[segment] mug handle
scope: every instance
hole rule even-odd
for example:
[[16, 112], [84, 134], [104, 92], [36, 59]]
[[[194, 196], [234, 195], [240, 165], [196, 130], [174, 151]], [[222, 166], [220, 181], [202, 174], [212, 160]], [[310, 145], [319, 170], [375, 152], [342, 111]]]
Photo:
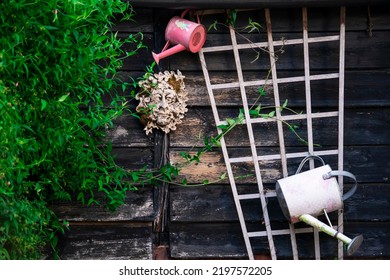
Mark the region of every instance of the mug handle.
[[322, 176], [324, 180], [331, 178], [331, 177], [342, 176], [348, 177], [354, 180], [354, 185], [347, 193], [343, 194], [342, 199], [343, 201], [349, 198], [356, 192], [357, 186], [357, 182], [356, 178], [352, 173], [345, 171], [330, 171]]
[[305, 157], [300, 164], [295, 174], [301, 173], [300, 172], [305, 163], [310, 159], [315, 159], [320, 160], [324, 167], [325, 165], [325, 164], [324, 160], [320, 157], [316, 155], [309, 155]]

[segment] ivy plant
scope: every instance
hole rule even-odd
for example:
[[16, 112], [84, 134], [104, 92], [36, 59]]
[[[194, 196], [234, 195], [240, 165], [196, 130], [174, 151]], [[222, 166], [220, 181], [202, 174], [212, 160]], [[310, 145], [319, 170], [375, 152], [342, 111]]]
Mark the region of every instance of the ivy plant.
[[[113, 23], [120, 19], [131, 20], [134, 14], [129, 3], [118, 0], [68, 0], [64, 1], [54, 0], [39, 1], [33, 0], [5, 0], [0, 2], [0, 208], [0, 259], [34, 259], [42, 257], [42, 249], [50, 246], [55, 249], [57, 244], [57, 234], [66, 230], [66, 223], [60, 221], [49, 206], [55, 201], [76, 199], [85, 204], [103, 203], [111, 210], [122, 204], [127, 191], [135, 188], [132, 179], [134, 175], [116, 165], [111, 152], [112, 146], [104, 140], [107, 128], [111, 127], [114, 119], [127, 110], [127, 102], [116, 93], [118, 89], [125, 90], [128, 85], [117, 78], [117, 72], [123, 64], [123, 60], [133, 56], [142, 45], [142, 34], [133, 34], [119, 39], [118, 34], [111, 32]], [[123, 44], [132, 44], [133, 50], [126, 53]], [[110, 96], [111, 104], [107, 105], [102, 101], [108, 99], [106, 95]]]

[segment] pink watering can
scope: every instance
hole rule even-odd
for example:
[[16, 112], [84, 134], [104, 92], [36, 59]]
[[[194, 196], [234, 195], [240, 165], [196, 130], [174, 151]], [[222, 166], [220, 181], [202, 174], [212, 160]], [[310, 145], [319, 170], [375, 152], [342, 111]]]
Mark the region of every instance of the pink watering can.
[[[176, 16], [171, 19], [168, 24], [165, 31], [165, 40], [167, 41], [161, 53], [157, 54], [152, 52], [153, 57], [158, 65], [159, 60], [185, 50], [191, 51], [193, 53], [200, 51], [204, 44], [206, 39], [206, 30], [204, 26], [199, 23], [197, 23], [187, 20], [183, 18], [189, 10], [187, 9], [182, 13], [181, 17]], [[168, 49], [169, 44], [174, 46]]]

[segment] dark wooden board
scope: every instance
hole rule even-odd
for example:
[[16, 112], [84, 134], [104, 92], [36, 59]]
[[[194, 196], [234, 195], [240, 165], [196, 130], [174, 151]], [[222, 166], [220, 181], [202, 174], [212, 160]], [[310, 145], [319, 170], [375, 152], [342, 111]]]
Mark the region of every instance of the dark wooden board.
[[[217, 224], [197, 223], [173, 223], [171, 226], [171, 254], [173, 259], [238, 259], [247, 258], [246, 251], [239, 223], [221, 223]], [[364, 237], [364, 242], [352, 258], [375, 259], [386, 259], [390, 257], [389, 234], [390, 223], [345, 223], [345, 234], [353, 237], [362, 233]], [[309, 233], [297, 235], [298, 252], [301, 259], [314, 259], [313, 235]], [[322, 233], [320, 235], [322, 256], [326, 259], [332, 259], [337, 258], [336, 243], [335, 239], [329, 237]], [[277, 256], [281, 259], [291, 259], [292, 255], [290, 242], [290, 238], [287, 234], [286, 236], [279, 236], [275, 238], [275, 243], [277, 251]], [[267, 238], [264, 238], [259, 238], [254, 241], [254, 254], [269, 254]]]
[[[338, 32], [340, 25], [340, 11], [339, 7], [324, 7], [318, 8], [310, 7], [307, 9], [308, 19], [308, 28], [309, 32], [320, 32], [329, 31]], [[272, 28], [273, 32], [302, 32], [302, 9], [300, 8], [276, 8], [270, 9]], [[368, 11], [367, 7], [346, 7], [346, 31], [354, 31], [358, 30], [363, 31], [367, 31], [367, 19]], [[240, 32], [247, 33], [250, 29], [243, 30], [248, 24], [248, 17], [261, 25], [260, 31], [265, 33], [266, 27], [266, 22], [264, 13], [264, 9], [258, 9], [256, 10], [237, 10], [236, 27]], [[227, 12], [222, 10], [220, 14], [208, 15], [201, 15], [201, 23], [208, 29], [208, 34], [219, 33], [227, 33], [227, 29], [223, 27], [226, 22]], [[390, 21], [387, 15], [390, 10], [390, 6], [370, 6], [370, 10], [372, 30], [379, 30], [388, 29]], [[216, 19], [218, 23], [216, 29], [212, 27]], [[181, 15], [177, 11], [176, 15]]]
[[[386, 107], [384, 108], [371, 108], [347, 109], [345, 112], [345, 120], [344, 137], [346, 146], [359, 145], [390, 145], [390, 132], [389, 128], [390, 120], [390, 109]], [[200, 147], [204, 146], [203, 140], [205, 136], [217, 136], [217, 130], [214, 124], [215, 122], [210, 108], [204, 107], [192, 107], [186, 114], [184, 121], [171, 135], [171, 147], [191, 147], [195, 146]], [[337, 137], [338, 121], [337, 117], [313, 119], [313, 132], [314, 142], [324, 147], [337, 145]], [[278, 148], [277, 121], [253, 125], [255, 141], [256, 145], [265, 147], [270, 146]], [[249, 143], [247, 129], [245, 125], [238, 125], [228, 133], [225, 138], [228, 147], [249, 147]], [[307, 146], [304, 142], [300, 141], [296, 135], [291, 132], [286, 124], [284, 124], [285, 146], [299, 146], [303, 147]], [[240, 108], [219, 108], [219, 115], [221, 120], [237, 117]], [[307, 139], [306, 120], [300, 121], [289, 121], [288, 124], [300, 126], [295, 130], [302, 138]], [[317, 112], [314, 108], [312, 112]]]
[[281, 7], [293, 7], [305, 5], [310, 6], [325, 7], [329, 6], [350, 5], [382, 4], [387, 3], [386, 0], [375, 0], [371, 1], [363, 0], [344, 0], [340, 1], [334, 0], [296, 0], [292, 1], [280, 0], [253, 0], [239, 1], [239, 2], [232, 0], [211, 0], [213, 1], [196, 0], [132, 0], [131, 3], [136, 6], [146, 7], [171, 8], [179, 9], [190, 8], [236, 8]]
[[[340, 24], [340, 11], [339, 7], [320, 7], [322, 8], [309, 7], [308, 12], [309, 32], [322, 32], [327, 31], [338, 32]], [[270, 10], [273, 32], [302, 32], [302, 9], [300, 8], [274, 8]], [[200, 21], [206, 28], [208, 34], [229, 33], [225, 26], [226, 22], [228, 10], [217, 8], [219, 12], [214, 14], [207, 14], [208, 10], [200, 11]], [[368, 10], [366, 6], [361, 7], [346, 7], [346, 31], [367, 31], [368, 25], [367, 24]], [[250, 29], [244, 29], [248, 24], [250, 18], [261, 25], [260, 31], [264, 33], [266, 29], [264, 9], [251, 9], [237, 10], [236, 19], [236, 26], [243, 34], [247, 34]], [[370, 15], [372, 31], [379, 30], [387, 30], [390, 22], [388, 15], [390, 10], [390, 6], [382, 6], [370, 5]], [[172, 16], [180, 16], [184, 10], [174, 10], [163, 8], [154, 10], [155, 15], [159, 17], [159, 22], [165, 27]], [[193, 14], [193, 10], [189, 12], [190, 16], [186, 15], [185, 18], [195, 21], [197, 20]], [[216, 20], [218, 24], [215, 29], [213, 26]], [[129, 30], [133, 30], [131, 26]]]
[[152, 19], [154, 14], [153, 9], [139, 8], [133, 8], [134, 13], [133, 16], [131, 20], [121, 21], [117, 20], [115, 25], [112, 27], [112, 31], [117, 32], [133, 32], [138, 33], [136, 32], [148, 33], [152, 33], [153, 31], [153, 23]]
[[147, 166], [151, 168], [152, 166], [153, 155], [150, 147], [144, 148], [143, 147], [137, 148], [129, 148], [119, 147], [117, 148], [115, 147], [112, 149], [112, 153], [115, 159], [115, 161], [119, 166], [129, 170], [137, 170]]
[[[237, 212], [235, 207], [232, 193], [229, 185], [208, 185], [210, 186], [192, 187], [175, 187], [171, 189], [171, 220], [174, 222], [189, 222], [193, 223], [202, 222], [216, 223], [223, 222], [238, 222]], [[390, 222], [390, 185], [370, 185], [362, 184], [351, 198], [344, 202], [344, 216], [346, 221], [351, 222], [375, 221]], [[262, 221], [262, 211], [260, 207], [260, 201], [257, 199], [241, 201], [247, 222], [257, 222]], [[276, 198], [268, 198], [267, 203], [268, 210], [272, 221], [284, 221], [286, 220], [282, 213]], [[254, 193], [258, 192], [256, 185], [238, 185], [239, 193]], [[274, 185], [266, 185], [265, 188], [274, 188]]]
[[[344, 170], [352, 172], [356, 176], [358, 181], [362, 183], [386, 183], [389, 181], [390, 169], [390, 163], [387, 155], [390, 155], [390, 146], [354, 146], [345, 148], [344, 163]], [[200, 163], [188, 165], [182, 165], [180, 176], [178, 178], [179, 183], [184, 177], [190, 183], [200, 183], [207, 179], [211, 182], [219, 181], [222, 174], [226, 173], [226, 169], [223, 158], [222, 153], [218, 152], [210, 152], [202, 156]], [[260, 166], [263, 183], [275, 183], [278, 179], [282, 178], [282, 174], [279, 160], [260, 161]], [[232, 165], [234, 176], [246, 176], [254, 174], [254, 169], [253, 164], [246, 163]], [[178, 150], [171, 150], [170, 157], [172, 164], [183, 164], [185, 161]], [[250, 155], [250, 150], [243, 148], [231, 148], [231, 157], [246, 156]], [[301, 159], [291, 159], [287, 161], [289, 174], [294, 174]], [[335, 156], [325, 156], [324, 159], [334, 170], [337, 169], [337, 161]], [[242, 178], [235, 180], [239, 183], [254, 183], [256, 179], [252, 176]], [[227, 177], [221, 182], [227, 182]], [[292, 152], [297, 150], [290, 149]], [[274, 153], [278, 151], [273, 150]]]
[[[345, 69], [368, 69], [388, 68], [390, 65], [390, 59], [382, 55], [389, 51], [390, 31], [374, 31], [372, 37], [368, 37], [367, 32], [346, 32]], [[310, 64], [311, 70], [329, 70], [338, 68], [339, 58], [339, 47], [337, 41], [310, 45]], [[300, 45], [288, 45], [284, 47], [284, 53], [280, 55], [276, 65], [277, 69], [282, 70], [292, 70], [303, 69], [303, 47], [301, 43]], [[232, 50], [225, 52], [219, 52], [205, 55], [207, 66], [209, 71], [235, 71], [235, 64]], [[184, 69], [188, 71], [201, 71], [198, 55], [188, 52], [182, 52], [167, 58], [170, 62], [171, 69]], [[240, 59], [244, 70], [269, 70], [269, 60], [266, 64], [260, 59], [251, 63], [256, 57], [256, 53], [251, 49], [240, 51]], [[207, 37], [206, 44], [210, 46], [231, 45], [230, 35], [218, 34], [214, 34]], [[274, 40], [280, 40], [281, 38], [290, 39], [302, 38], [302, 34], [286, 33], [273, 33]], [[269, 55], [263, 53], [264, 58]], [[311, 36], [320, 35], [322, 34], [312, 34]], [[253, 36], [249, 34], [249, 38]], [[369, 50], [375, 49], [375, 51]]]
[[[145, 47], [138, 50], [136, 54], [130, 57], [123, 60], [123, 65], [121, 69], [123, 71], [145, 71], [145, 66], [150, 65], [154, 61], [151, 53], [153, 44], [153, 35], [148, 33], [144, 33], [142, 41]], [[130, 52], [136, 50], [137, 44], [126, 44], [123, 46], [123, 50]], [[122, 32], [118, 33], [119, 37], [125, 38], [131, 34], [135, 34], [130, 32]]]
[[66, 260], [97, 260], [101, 259], [108, 260], [144, 260], [151, 259], [152, 251], [151, 225], [147, 223], [141, 224], [105, 224], [103, 223], [98, 225], [94, 224], [87, 224], [81, 225], [75, 224], [71, 224], [70, 228], [65, 237], [62, 238], [61, 243], [60, 258]]
[[58, 217], [69, 222], [111, 222], [118, 221], [116, 222], [131, 221], [153, 221], [154, 217], [153, 202], [153, 191], [152, 187], [145, 186], [147, 187], [141, 187], [136, 191], [131, 191], [127, 192], [127, 196], [124, 204], [115, 211], [109, 211], [102, 206], [96, 205], [84, 206], [79, 202], [57, 202], [52, 208]]
[[146, 135], [144, 130], [144, 126], [140, 123], [139, 119], [132, 116], [128, 114], [125, 114], [117, 118], [113, 121], [113, 127], [108, 130], [107, 135], [107, 141], [112, 143], [116, 147], [153, 147], [153, 139], [152, 135]]
[[[347, 32], [347, 55], [346, 68], [357, 68], [364, 65], [369, 66], [374, 64], [379, 67], [385, 63], [378, 55], [381, 48], [385, 48], [389, 44], [383, 44], [389, 36], [387, 35], [389, 22], [388, 13], [389, 7], [374, 6], [370, 9], [372, 29], [373, 33], [371, 38], [367, 30], [367, 11], [365, 7], [354, 7], [347, 11], [347, 31], [354, 31], [358, 30], [362, 32]], [[288, 38], [301, 38], [302, 22], [300, 9], [276, 9], [271, 11], [274, 34], [274, 41], [282, 37]], [[339, 12], [337, 8], [315, 8], [309, 10], [309, 32], [338, 32], [339, 26]], [[337, 63], [337, 59], [332, 63], [328, 57], [338, 57], [337, 43], [328, 43], [329, 49], [323, 47], [319, 48], [312, 47], [310, 54], [313, 61], [313, 68], [334, 67]], [[185, 52], [163, 60], [168, 61], [171, 69], [200, 70], [197, 55]], [[238, 28], [247, 25], [248, 16], [265, 26], [263, 11], [238, 12]], [[278, 63], [278, 68], [291, 69], [291, 59], [302, 56], [299, 46], [286, 46], [286, 53], [282, 56], [290, 58]], [[229, 43], [230, 37], [222, 34], [224, 28], [220, 26], [220, 30], [214, 31], [210, 29], [205, 45], [224, 42]], [[155, 45], [150, 40], [147, 33], [144, 43], [149, 47], [149, 52], [144, 50], [140, 58], [143, 65], [149, 65], [153, 60], [150, 51], [160, 52], [161, 48], [155, 49]], [[231, 61], [225, 55], [221, 55], [212, 60], [210, 70], [230, 69]], [[172, 16], [181, 14], [170, 10], [159, 10], [154, 11], [159, 19], [156, 24], [165, 26]], [[203, 16], [205, 26], [209, 27], [216, 19], [223, 23], [225, 22], [224, 16], [219, 15]], [[126, 32], [126, 28], [132, 32], [137, 30], [137, 23], [125, 25], [119, 29]], [[125, 60], [124, 69], [129, 70], [138, 68], [135, 64]], [[243, 56], [242, 60], [250, 62], [254, 59], [253, 52], [249, 52]], [[263, 69], [262, 64], [248, 63], [247, 69]], [[360, 55], [373, 46], [380, 49], [375, 52], [369, 52], [364, 56]], [[159, 36], [159, 45], [163, 45], [165, 41], [164, 36]], [[263, 29], [260, 37], [265, 39], [265, 33]], [[215, 64], [219, 64], [221, 68], [215, 68]], [[246, 34], [250, 38], [256, 35]], [[144, 10], [141, 8], [140, 17]], [[310, 34], [311, 38], [316, 34]]]
[[[346, 71], [345, 76], [345, 107], [389, 106], [390, 102], [388, 97], [390, 92], [390, 72], [385, 70], [380, 71], [366, 70], [360, 71]], [[209, 98], [203, 74], [199, 72], [193, 72], [181, 69], [182, 73], [186, 76], [185, 82], [189, 100], [187, 102], [189, 106], [210, 106]], [[338, 79], [328, 79], [330, 80], [314, 81], [311, 82], [312, 102], [313, 107], [322, 107], [337, 106], [338, 98]], [[283, 83], [279, 84], [279, 93], [282, 100], [288, 99], [288, 105], [292, 107], [300, 107], [305, 106], [305, 93], [304, 82], [297, 82], [293, 83]], [[215, 90], [213, 91], [216, 102], [219, 107], [226, 106], [240, 106], [242, 103], [239, 88], [231, 88], [223, 90]], [[236, 72], [224, 72], [211, 73], [212, 84], [216, 84], [233, 82], [237, 82], [238, 78]], [[245, 81], [253, 81], [266, 78], [267, 71], [246, 71], [243, 73]], [[270, 85], [265, 88], [267, 94], [260, 99], [262, 106], [274, 105], [273, 94], [273, 87]], [[258, 86], [246, 87], [248, 101], [251, 105], [256, 101], [259, 95]], [[303, 76], [304, 74], [300, 71], [278, 71], [279, 77], [284, 77]], [[319, 72], [311, 72], [312, 76]]]

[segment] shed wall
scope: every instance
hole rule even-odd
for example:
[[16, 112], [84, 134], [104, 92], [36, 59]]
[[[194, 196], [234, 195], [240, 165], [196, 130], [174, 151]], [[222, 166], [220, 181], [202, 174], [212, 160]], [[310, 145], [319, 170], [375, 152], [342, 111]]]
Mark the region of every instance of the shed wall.
[[[245, 258], [246, 252], [229, 184], [226, 180], [210, 185], [197, 187], [169, 186], [145, 187], [129, 194], [126, 204], [112, 214], [99, 207], [88, 208], [73, 204], [63, 204], [54, 206], [60, 216], [70, 222], [71, 226], [62, 243], [62, 257], [66, 259], [152, 259], [158, 248], [168, 248], [168, 254], [175, 259], [208, 259]], [[345, 205], [345, 232], [350, 235], [363, 234], [365, 241], [354, 257], [367, 259], [390, 258], [390, 161], [390, 89], [390, 6], [375, 5], [370, 7], [347, 7], [346, 31], [345, 118], [345, 169], [355, 174], [359, 183], [359, 190]], [[142, 125], [135, 118], [124, 116], [117, 120], [114, 128], [109, 134], [119, 164], [129, 169], [158, 166], [165, 160], [167, 154], [172, 163], [184, 162], [180, 152], [194, 150], [202, 146], [204, 136], [217, 134], [197, 53], [182, 52], [161, 61], [159, 70], [180, 70], [186, 77], [186, 84], [189, 94], [188, 111], [183, 122], [176, 131], [165, 137], [159, 131], [150, 137], [144, 134]], [[127, 79], [139, 77], [153, 60], [150, 51], [160, 51], [164, 44], [164, 29], [170, 18], [181, 13], [174, 10], [137, 7], [135, 22], [122, 22], [114, 28], [121, 36], [140, 31], [144, 33], [145, 43], [151, 47], [125, 62], [122, 75]], [[204, 155], [199, 164], [182, 169], [181, 178], [187, 178], [189, 183], [218, 180], [225, 171], [223, 158], [219, 149]], [[301, 10], [297, 8], [271, 8], [274, 37], [301, 37]], [[338, 30], [338, 7], [309, 8], [309, 35], [327, 34]], [[331, 44], [310, 49], [311, 63], [314, 71], [331, 71], [336, 68], [338, 45]], [[313, 83], [313, 105], [317, 110], [337, 106], [337, 81], [330, 80], [323, 83]], [[303, 49], [286, 45], [277, 65], [280, 76], [303, 72]], [[208, 65], [215, 81], [228, 81], [235, 78], [232, 56], [222, 53], [208, 58]], [[314, 141], [328, 147], [336, 145], [337, 141], [332, 132], [338, 128], [335, 120], [324, 119], [314, 124], [314, 128], [328, 128], [314, 131]], [[238, 93], [233, 90], [221, 90], [216, 97], [225, 116], [236, 116], [240, 107]], [[273, 151], [278, 147], [276, 129], [270, 125], [258, 126], [256, 138], [264, 153]], [[282, 95], [289, 100], [289, 107], [299, 111], [304, 103], [304, 82], [279, 88]], [[243, 65], [246, 77], [265, 77], [269, 66], [262, 57], [251, 64], [253, 53], [243, 53]], [[229, 135], [228, 144], [234, 154], [241, 155], [247, 153], [244, 131], [239, 128]], [[264, 165], [264, 181], [271, 189], [276, 180], [282, 176], [279, 166], [267, 161]], [[244, 206], [248, 215], [249, 225], [256, 227], [262, 220], [258, 204], [251, 202]], [[298, 240], [301, 258], [313, 258], [314, 251], [311, 245], [313, 236], [304, 236]], [[240, 13], [236, 26], [244, 26], [249, 18], [264, 23], [260, 10]], [[278, 204], [272, 198], [269, 202], [272, 219], [276, 227], [285, 223]], [[206, 45], [226, 40], [226, 29], [220, 28], [208, 32]], [[277, 244], [278, 255], [282, 258], [291, 258], [291, 249], [288, 241], [281, 238]], [[293, 151], [303, 145], [294, 135], [286, 134], [286, 142], [289, 150]], [[268, 256], [268, 249], [265, 239], [256, 243], [255, 254]], [[330, 249], [331, 239], [324, 237], [322, 250], [327, 258], [334, 258], [334, 252]], [[216, 19], [223, 23], [225, 18], [221, 15], [216, 17], [203, 17], [202, 21], [207, 27]], [[249, 190], [255, 187], [250, 177], [241, 181], [241, 188]], [[237, 166], [237, 174], [245, 175], [251, 166]], [[271, 104], [272, 100], [267, 94], [262, 101], [263, 105]], [[338, 166], [330, 157], [328, 164]], [[291, 164], [290, 174], [294, 172], [295, 165]], [[251, 98], [256, 99], [255, 87]], [[255, 38], [253, 34], [244, 34], [250, 38]], [[265, 36], [263, 32], [256, 36]], [[303, 136], [306, 130], [302, 127]]]

